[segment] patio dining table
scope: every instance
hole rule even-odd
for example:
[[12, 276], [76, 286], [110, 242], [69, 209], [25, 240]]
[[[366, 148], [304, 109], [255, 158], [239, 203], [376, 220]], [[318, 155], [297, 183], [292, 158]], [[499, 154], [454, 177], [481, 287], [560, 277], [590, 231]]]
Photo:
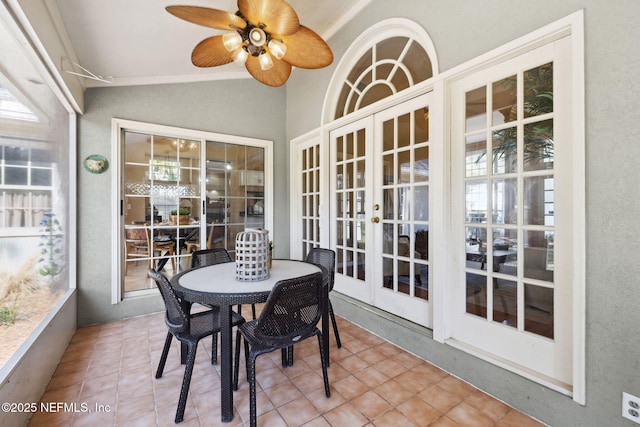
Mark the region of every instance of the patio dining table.
[[[176, 275], [171, 279], [171, 283], [178, 295], [187, 301], [208, 306], [218, 306], [220, 310], [220, 325], [221, 418], [222, 422], [230, 422], [233, 418], [233, 394], [232, 375], [233, 369], [231, 312], [234, 305], [262, 303], [266, 301], [274, 285], [279, 281], [303, 276], [321, 271], [320, 267], [303, 261], [274, 259], [270, 271], [270, 275], [267, 279], [256, 281], [240, 281], [236, 279], [236, 263], [232, 262], [199, 267], [187, 270]], [[323, 287], [322, 327], [323, 331], [328, 331], [328, 287]]]

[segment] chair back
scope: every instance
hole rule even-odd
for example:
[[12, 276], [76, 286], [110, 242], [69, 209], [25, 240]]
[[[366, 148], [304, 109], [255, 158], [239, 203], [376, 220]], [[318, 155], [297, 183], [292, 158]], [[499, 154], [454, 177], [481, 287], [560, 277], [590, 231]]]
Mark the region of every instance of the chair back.
[[180, 248], [182, 249], [186, 248], [186, 243], [189, 242], [199, 242], [199, 238], [197, 236], [199, 232], [199, 228], [195, 228], [188, 233], [182, 238], [180, 240]]
[[212, 249], [205, 249], [194, 251], [191, 255], [190, 264], [190, 268], [207, 265], [211, 265], [229, 262], [233, 261], [232, 260], [228, 252], [225, 248], [214, 248]]
[[329, 279], [329, 292], [333, 289], [335, 277], [335, 260], [336, 256], [335, 251], [329, 249], [321, 248], [312, 248], [308, 253], [304, 261], [310, 263], [323, 267], [327, 270]]
[[309, 275], [277, 282], [271, 292], [259, 317], [256, 322], [255, 332], [258, 337], [267, 342], [284, 344], [288, 343], [292, 344], [311, 335], [314, 331], [321, 315], [321, 295], [323, 276], [323, 272], [317, 272]]
[[188, 331], [189, 329], [189, 317], [182, 308], [180, 301], [174, 291], [167, 277], [162, 274], [157, 272], [153, 269], [149, 269], [149, 275], [155, 282], [160, 292], [164, 302], [166, 310], [165, 320], [167, 325], [173, 334]]
[[206, 248], [211, 249], [219, 245], [224, 246], [225, 229], [224, 225], [212, 225], [207, 239], [207, 243]]
[[128, 227], [124, 229], [125, 237], [127, 243], [133, 243], [137, 245], [149, 245], [149, 237], [146, 224], [138, 228], [128, 228]]

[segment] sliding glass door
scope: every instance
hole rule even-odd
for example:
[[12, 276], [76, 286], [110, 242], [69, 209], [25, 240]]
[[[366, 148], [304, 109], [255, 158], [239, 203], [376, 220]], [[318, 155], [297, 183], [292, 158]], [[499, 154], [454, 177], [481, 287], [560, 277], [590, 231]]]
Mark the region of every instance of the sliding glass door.
[[117, 251], [116, 258], [121, 267], [114, 293], [114, 302], [149, 289], [155, 289], [155, 285], [147, 276], [148, 269], [153, 268], [170, 277], [188, 267], [191, 254], [194, 250], [217, 247], [225, 248], [234, 256], [236, 234], [246, 228], [269, 228], [271, 207], [267, 175], [272, 159], [272, 142], [213, 134], [139, 123], [122, 121], [124, 126], [114, 129], [120, 140], [122, 172], [117, 185], [120, 196]]

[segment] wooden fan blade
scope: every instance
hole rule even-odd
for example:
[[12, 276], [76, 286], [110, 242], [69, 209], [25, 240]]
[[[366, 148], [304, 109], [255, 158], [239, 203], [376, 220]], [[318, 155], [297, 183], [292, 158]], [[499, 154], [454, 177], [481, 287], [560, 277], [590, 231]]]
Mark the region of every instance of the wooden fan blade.
[[321, 68], [330, 65], [333, 60], [333, 55], [331, 49], [327, 44], [320, 36], [310, 29], [304, 26], [300, 26], [299, 30], [294, 34], [286, 36], [276, 36], [281, 37], [286, 47], [286, 52], [282, 60], [296, 67], [311, 69]]
[[292, 66], [282, 60], [273, 59], [274, 66], [270, 70], [264, 71], [261, 69], [258, 58], [250, 55], [247, 59], [246, 67], [249, 73], [257, 80], [267, 85], [275, 87], [283, 85], [289, 78]]
[[294, 9], [288, 3], [283, 0], [238, 0], [238, 7], [243, 16], [252, 24], [258, 26], [260, 22], [265, 25], [264, 30], [270, 34], [289, 35], [295, 33], [298, 29], [300, 25], [298, 17]]
[[246, 28], [246, 22], [238, 16], [234, 14], [216, 9], [194, 6], [167, 6], [166, 11], [179, 18], [189, 22], [207, 27], [224, 30], [231, 30], [237, 28]]
[[222, 40], [222, 35], [216, 35], [203, 40], [193, 49], [191, 57], [193, 64], [199, 67], [211, 67], [223, 65], [232, 62], [232, 52], [227, 51], [224, 46]]

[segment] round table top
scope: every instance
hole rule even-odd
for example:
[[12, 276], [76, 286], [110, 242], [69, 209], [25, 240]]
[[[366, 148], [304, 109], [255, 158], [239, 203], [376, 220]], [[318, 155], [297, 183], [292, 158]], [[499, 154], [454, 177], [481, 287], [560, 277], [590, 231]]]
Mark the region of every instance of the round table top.
[[256, 293], [269, 292], [278, 281], [303, 276], [322, 271], [319, 267], [313, 264], [302, 261], [274, 259], [270, 271], [270, 277], [266, 279], [257, 281], [244, 281], [236, 280], [236, 262], [230, 262], [200, 267], [185, 271], [176, 277], [179, 286], [186, 290], [204, 293], [221, 294], [242, 294], [256, 292]]

